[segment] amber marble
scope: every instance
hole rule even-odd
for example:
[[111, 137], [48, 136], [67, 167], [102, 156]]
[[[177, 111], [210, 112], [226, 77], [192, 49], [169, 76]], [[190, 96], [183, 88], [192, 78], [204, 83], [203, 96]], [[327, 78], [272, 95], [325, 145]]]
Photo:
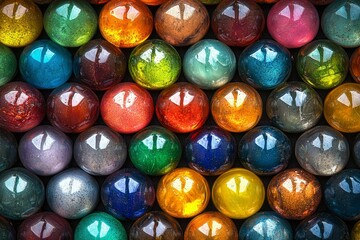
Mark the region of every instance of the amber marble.
[[360, 83], [360, 47], [353, 52], [351, 56], [349, 69], [352, 77], [357, 83]]
[[166, 2], [167, 1], [169, 0], [140, 0], [147, 5], [153, 6], [160, 5]]
[[268, 186], [267, 193], [267, 198], [271, 208], [281, 216], [287, 219], [296, 220], [301, 220], [313, 214], [317, 209], [321, 200], [322, 195], [321, 190], [321, 186], [318, 180], [311, 174], [301, 169], [289, 169], [282, 172], [272, 178]]
[[360, 221], [357, 221], [354, 225], [351, 231], [351, 240], [359, 240], [360, 238]]

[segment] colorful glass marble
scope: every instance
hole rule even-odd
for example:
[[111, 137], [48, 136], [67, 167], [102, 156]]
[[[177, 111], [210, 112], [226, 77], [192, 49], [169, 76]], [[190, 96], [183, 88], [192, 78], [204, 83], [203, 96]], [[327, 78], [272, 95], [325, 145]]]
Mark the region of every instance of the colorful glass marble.
[[274, 212], [269, 211], [267, 212], [261, 212], [257, 213], [246, 220], [241, 226], [239, 233], [239, 239], [244, 240], [293, 240], [293, 233], [292, 228], [288, 221], [280, 217]]
[[145, 4], [138, 0], [115, 0], [107, 3], [102, 9], [99, 16], [99, 28], [102, 35], [107, 41], [118, 47], [125, 48], [129, 48], [134, 47], [143, 42], [149, 37], [153, 29], [153, 17], [151, 12]]
[[174, 84], [161, 92], [158, 97], [156, 104], [156, 114], [159, 121], [162, 125], [172, 131], [180, 133], [187, 133], [198, 129], [206, 122], [209, 112], [209, 101], [206, 94], [198, 87], [192, 84], [184, 82], [180, 82]]
[[281, 131], [274, 127], [270, 126], [260, 126], [250, 130], [243, 136], [239, 142], [238, 153], [241, 164], [248, 169], [259, 175], [271, 175], [279, 172], [287, 167], [292, 152], [290, 139]]
[[13, 225], [9, 221], [4, 218], [0, 216], [0, 239], [12, 240], [16, 240], [16, 234]]
[[310, 173], [321, 176], [331, 176], [341, 171], [347, 165], [350, 155], [350, 147], [345, 137], [341, 133], [330, 127], [326, 126], [317, 126], [302, 134], [296, 141], [295, 150], [295, 155], [297, 160], [301, 166], [303, 168]]
[[46, 193], [47, 202], [51, 210], [62, 217], [69, 219], [79, 219], [85, 216], [94, 210], [98, 203], [99, 197], [99, 186], [95, 178], [81, 170], [77, 168], [70, 168], [52, 177], [47, 184]]
[[17, 60], [15, 55], [11, 49], [0, 43], [0, 86], [4, 85], [5, 84], [13, 79], [16, 73], [17, 65]]
[[359, 122], [360, 106], [359, 102], [360, 100], [360, 84], [352, 83], [346, 83], [341, 85], [334, 89], [326, 96], [324, 104], [324, 114], [325, 118], [329, 125], [338, 130], [342, 132], [352, 133], [360, 131], [360, 120]]
[[45, 115], [45, 101], [43, 95], [36, 89], [27, 83], [21, 82], [10, 82], [6, 84], [0, 88], [0, 127], [3, 127], [12, 132], [25, 132], [40, 124], [43, 119]]
[[191, 133], [187, 138], [184, 143], [185, 147], [185, 158], [189, 167], [204, 175], [217, 175], [221, 174], [229, 169], [233, 166], [235, 158], [235, 154], [236, 142], [234, 137], [228, 132], [216, 126], [207, 126]]
[[276, 42], [271, 40], [259, 40], [246, 48], [241, 54], [238, 61], [238, 70], [240, 78], [255, 88], [265, 90], [274, 88], [285, 82], [290, 77], [292, 66], [291, 54], [287, 49]]
[[73, 69], [75, 77], [92, 89], [97, 90], [106, 90], [123, 80], [127, 68], [127, 64], [125, 54], [118, 48], [103, 39], [95, 39], [90, 41], [78, 49], [74, 57]]
[[131, 227], [129, 231], [129, 240], [151, 240], [156, 239], [177, 240], [182, 240], [183, 236], [181, 228], [177, 220], [173, 218], [167, 214], [159, 211], [153, 211], [146, 214], [137, 220]]
[[96, 212], [84, 217], [79, 223], [76, 227], [74, 236], [74, 240], [127, 240], [127, 234], [125, 229], [120, 221], [108, 214], [104, 212]]
[[19, 69], [21, 74], [25, 81], [39, 89], [52, 89], [58, 87], [66, 82], [70, 78], [72, 71], [72, 55], [68, 50], [55, 43], [50, 40], [38, 40], [26, 47], [21, 53], [19, 61]]
[[197, 85], [203, 89], [215, 89], [220, 87], [231, 81], [235, 74], [236, 68], [236, 60], [234, 52], [226, 45], [218, 40], [210, 39], [206, 39], [198, 42], [187, 49], [183, 59], [183, 69], [185, 77], [188, 81]]
[[172, 216], [178, 218], [188, 218], [196, 216], [206, 208], [210, 199], [210, 189], [206, 179], [194, 170], [187, 168], [176, 168], [176, 169], [165, 175], [159, 181], [157, 188], [156, 197], [159, 205], [162, 210]]
[[14, 135], [6, 129], [0, 128], [0, 172], [1, 172], [13, 166], [15, 163], [17, 159], [17, 147], [18, 149], [17, 141]]
[[360, 134], [358, 134], [355, 139], [354, 141], [353, 150], [353, 156], [354, 160], [358, 167], [359, 166], [360, 168]]
[[244, 132], [256, 126], [262, 115], [262, 100], [258, 92], [250, 86], [244, 83], [237, 82], [233, 82], [225, 85], [216, 91], [212, 98], [211, 105], [211, 112], [216, 124], [225, 130], [232, 132]]
[[306, 0], [294, 0], [290, 1], [286, 0], [281, 0], [275, 4], [270, 10], [267, 17], [267, 27], [269, 32], [273, 39], [282, 45], [288, 48], [298, 48], [310, 42], [314, 39], [317, 34], [319, 27], [320, 22], [319, 17], [317, 10], [312, 3]]
[[322, 29], [325, 36], [332, 41], [341, 46], [351, 48], [360, 46], [360, 15], [356, 13], [360, 12], [360, 2], [357, 0], [337, 0], [327, 6], [323, 12], [321, 22]]
[[22, 222], [18, 229], [18, 235], [17, 233], [18, 240], [49, 240], [62, 239], [73, 240], [73, 233], [72, 229], [70, 225], [66, 220], [54, 213], [50, 212], [40, 212], [28, 218]]
[[125, 162], [127, 155], [127, 149], [125, 141], [122, 136], [105, 126], [99, 125], [98, 126], [94, 126], [78, 135], [74, 144], [74, 157], [77, 164], [81, 169], [90, 174], [95, 175], [109, 175], [121, 168]]
[[7, 218], [15, 220], [19, 220], [24, 219], [32, 215], [38, 211], [42, 206], [44, 202], [45, 196], [45, 191], [44, 186], [42, 182], [38, 177], [27, 170], [23, 168], [15, 167], [0, 173], [0, 215]]
[[360, 221], [359, 221], [355, 223], [351, 231], [351, 240], [356, 240], [360, 239]]
[[187, 226], [184, 233], [184, 240], [203, 240], [212, 239], [231, 240], [238, 239], [237, 229], [233, 221], [229, 218], [222, 214], [218, 212], [206, 212], [197, 216], [190, 221]]
[[360, 220], [360, 205], [358, 204], [360, 200], [360, 169], [346, 169], [331, 177], [326, 183], [324, 193], [325, 202], [329, 210], [336, 214], [341, 218], [345, 220]]
[[129, 156], [131, 161], [137, 169], [146, 174], [154, 176], [158, 175], [162, 175], [167, 173], [175, 168], [178, 164], [180, 160], [181, 156], [181, 144], [179, 140], [175, 134], [165, 128], [158, 126], [150, 126], [142, 130], [132, 137], [129, 148]]
[[358, 83], [360, 83], [360, 48], [357, 48], [352, 54], [350, 59], [350, 63], [349, 68], [352, 78]]
[[64, 47], [78, 47], [88, 42], [95, 35], [97, 28], [97, 14], [90, 4], [84, 0], [59, 0], [51, 3], [47, 8], [44, 14], [44, 28], [47, 34], [50, 38], [53, 41]]
[[118, 219], [123, 220], [127, 219], [134, 220], [140, 217], [150, 210], [155, 202], [155, 190], [151, 179], [137, 170], [130, 168], [126, 168], [118, 171], [107, 177], [102, 186], [101, 191], [101, 199], [105, 209]]
[[210, 18], [207, 10], [201, 2], [196, 0], [169, 0], [161, 5], [156, 12], [154, 21], [157, 34], [165, 41], [174, 46], [188, 46], [197, 42], [203, 38], [209, 29], [210, 23]]
[[255, 1], [249, 0], [224, 0], [219, 3], [212, 15], [211, 27], [217, 39], [229, 46], [244, 47], [254, 42], [259, 39], [263, 31], [265, 24], [265, 19], [264, 14], [260, 6]]
[[265, 188], [260, 178], [250, 171], [242, 168], [233, 168], [218, 177], [215, 181], [212, 187], [212, 201], [215, 206], [220, 212], [229, 217], [235, 219], [244, 219], [249, 217], [256, 213], [262, 206], [265, 199]]
[[318, 180], [312, 175], [301, 169], [293, 168], [295, 169], [289, 169], [281, 172], [271, 179], [267, 191], [267, 197], [270, 207], [281, 216], [287, 219], [297, 220], [301, 220], [315, 213], [320, 203], [322, 194], [321, 191], [321, 186]]
[[344, 221], [337, 217], [331, 214], [324, 212], [320, 212], [304, 220], [297, 226], [296, 231], [294, 237], [295, 240], [319, 240], [317, 239], [332, 240], [334, 239], [339, 240], [349, 240], [350, 236], [348, 228]]
[[142, 129], [148, 125], [153, 117], [154, 109], [154, 105], [153, 100], [149, 92], [134, 83], [126, 82], [114, 86], [106, 92], [102, 98], [100, 107], [101, 115], [104, 121], [109, 127], [118, 132], [127, 134], [136, 132]]
[[43, 24], [43, 18], [42, 13], [38, 6], [30, 0], [3, 0], [0, 4], [0, 42], [7, 46], [12, 47], [22, 47], [27, 45], [37, 39], [40, 34], [42, 30]]
[[266, 111], [269, 118], [274, 125], [284, 131], [292, 133], [302, 132], [316, 125], [322, 116], [323, 108], [323, 103], [318, 93], [308, 85], [304, 83], [296, 81], [292, 81], [284, 84], [273, 90], [267, 98], [266, 107]]
[[61, 131], [69, 133], [79, 133], [91, 127], [97, 120], [99, 113], [99, 102], [98, 98], [93, 91], [84, 85], [76, 83], [67, 83], [52, 91], [47, 100], [47, 115], [48, 119], [52, 125], [60, 129]]
[[155, 39], [148, 40], [136, 47], [131, 53], [129, 59], [129, 71], [132, 78], [136, 83], [145, 88], [155, 90], [166, 88], [176, 82], [181, 72], [181, 59], [176, 49], [169, 44], [161, 40]]
[[140, 0], [147, 5], [153, 6], [160, 5], [169, 0]]

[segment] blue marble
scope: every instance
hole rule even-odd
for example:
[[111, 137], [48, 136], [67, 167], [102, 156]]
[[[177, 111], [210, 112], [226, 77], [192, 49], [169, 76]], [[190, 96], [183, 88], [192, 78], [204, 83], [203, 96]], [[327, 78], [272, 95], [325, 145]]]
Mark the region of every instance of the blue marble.
[[321, 212], [314, 215], [302, 221], [297, 227], [295, 233], [295, 240], [349, 240], [350, 236], [348, 228], [344, 221], [337, 217], [331, 214], [325, 212]]
[[121, 220], [129, 219], [134, 220], [140, 217], [152, 209], [155, 199], [155, 189], [152, 180], [148, 177], [135, 169], [129, 168], [124, 168], [107, 177], [102, 186], [101, 191], [101, 200], [107, 211], [117, 218]]
[[354, 160], [358, 167], [360, 167], [360, 134], [358, 134], [355, 139], [354, 141], [353, 154]]
[[25, 81], [40, 89], [52, 89], [57, 87], [68, 81], [72, 73], [72, 54], [65, 48], [49, 40], [39, 40], [34, 42], [25, 48], [24, 49], [20, 56], [19, 65], [20, 72]]
[[200, 41], [189, 48], [186, 52], [183, 59], [183, 69], [185, 77], [188, 81], [197, 85], [203, 89], [217, 89], [232, 80], [236, 71], [236, 58], [230, 47], [220, 41], [213, 39], [206, 39]]
[[293, 240], [293, 232], [291, 226], [288, 221], [284, 219], [279, 216], [274, 212], [259, 212], [247, 219], [242, 225], [239, 231], [239, 240]]
[[283, 132], [276, 128], [271, 126], [260, 126], [250, 130], [243, 136], [239, 142], [238, 153], [240, 161], [244, 167], [259, 175], [268, 175], [275, 174], [286, 168], [291, 155], [291, 141]]
[[327, 205], [328, 209], [337, 215], [341, 218], [345, 220], [359, 220], [360, 218], [360, 169], [346, 169], [331, 177], [327, 182], [325, 186], [324, 196], [326, 205]]
[[185, 141], [185, 158], [189, 166], [204, 175], [218, 175], [222, 173], [231, 168], [234, 162], [235, 157], [235, 153], [236, 143], [234, 137], [228, 132], [216, 126], [209, 126], [200, 129], [190, 134]]
[[290, 76], [292, 67], [291, 54], [287, 49], [278, 43], [272, 40], [259, 40], [246, 48], [240, 55], [238, 63], [238, 70], [240, 78], [255, 88], [265, 90], [274, 88], [285, 82]]
[[17, 154], [18, 148], [17, 150], [18, 145], [15, 136], [10, 132], [5, 129], [1, 128], [0, 129], [0, 172], [1, 172], [9, 168], [14, 165], [17, 159]]

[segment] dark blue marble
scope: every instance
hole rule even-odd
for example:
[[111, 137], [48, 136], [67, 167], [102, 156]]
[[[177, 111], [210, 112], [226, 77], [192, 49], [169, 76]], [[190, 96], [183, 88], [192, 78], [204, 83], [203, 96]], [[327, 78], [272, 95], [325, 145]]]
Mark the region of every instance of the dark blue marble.
[[259, 40], [246, 48], [240, 55], [238, 63], [238, 71], [241, 79], [258, 89], [272, 89], [278, 86], [287, 80], [290, 75], [292, 67], [291, 55], [289, 51], [278, 43], [272, 40]]
[[337, 215], [341, 218], [345, 220], [360, 220], [360, 169], [346, 169], [341, 172], [331, 177], [326, 183], [324, 192], [325, 202], [328, 208]]
[[318, 213], [302, 221], [297, 227], [295, 234], [295, 240], [335, 240], [333, 239], [340, 240], [346, 240], [350, 239], [350, 236], [348, 228], [344, 221], [337, 217], [331, 214], [324, 212]]
[[185, 157], [187, 162], [189, 166], [197, 171], [202, 174], [207, 175], [218, 175], [222, 173], [231, 168], [234, 162], [235, 157], [235, 153], [236, 143], [234, 137], [228, 132], [218, 127], [214, 126], [210, 126], [198, 130], [190, 134], [185, 141]]
[[107, 211], [121, 220], [129, 219], [134, 220], [140, 217], [149, 211], [150, 211], [155, 200], [155, 191], [153, 183], [150, 178], [135, 169], [130, 168], [126, 168], [118, 171], [109, 176], [104, 182], [101, 189], [101, 199]]
[[17, 159], [17, 142], [15, 136], [10, 132], [4, 129], [0, 128], [0, 172], [9, 168], [14, 165]]
[[353, 154], [354, 160], [358, 167], [359, 166], [360, 168], [360, 134], [358, 134], [355, 139], [354, 141]]
[[259, 126], [249, 131], [243, 136], [239, 142], [238, 152], [240, 160], [243, 166], [259, 175], [267, 175], [276, 174], [287, 167], [289, 159], [291, 156], [291, 141], [283, 132], [276, 128], [271, 126]]

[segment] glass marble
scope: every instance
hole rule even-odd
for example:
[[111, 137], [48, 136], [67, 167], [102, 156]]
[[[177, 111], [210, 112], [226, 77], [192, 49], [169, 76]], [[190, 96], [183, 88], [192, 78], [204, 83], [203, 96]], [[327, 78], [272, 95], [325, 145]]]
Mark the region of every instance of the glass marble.
[[64, 48], [50, 40], [38, 40], [27, 46], [21, 53], [19, 61], [19, 69], [22, 76], [25, 81], [39, 89], [52, 89], [58, 87], [68, 81], [72, 72], [72, 54], [65, 48]]
[[276, 212], [267, 211], [265, 212], [261, 212], [257, 213], [246, 220], [241, 226], [239, 233], [239, 239], [242, 240], [293, 240], [293, 233], [292, 228], [288, 221], [282, 218], [275, 213]]
[[331, 214], [324, 212], [320, 212], [304, 220], [297, 226], [294, 237], [295, 240], [319, 240], [317, 239], [332, 240], [334, 239], [339, 240], [349, 240], [350, 236], [348, 228], [344, 221], [337, 217]]
[[97, 120], [99, 113], [99, 100], [95, 93], [89, 88], [84, 85], [71, 82], [73, 83], [67, 83], [59, 87], [52, 91], [47, 100], [47, 115], [48, 119], [52, 125], [67, 133], [79, 133], [91, 127]]
[[40, 212], [24, 220], [18, 228], [18, 240], [56, 240], [54, 239], [63, 240], [73, 240], [73, 232], [71, 227], [69, 223], [63, 218], [54, 213], [50, 212]]
[[154, 6], [160, 5], [166, 2], [167, 1], [169, 0], [140, 0], [147, 5]]
[[357, 134], [357, 135], [354, 141], [353, 146], [353, 158], [358, 167], [360, 167], [360, 134]]
[[238, 239], [237, 229], [233, 221], [229, 218], [222, 214], [218, 212], [206, 212], [197, 216], [190, 221], [187, 226], [185, 230], [184, 236], [184, 240], [205, 240], [209, 239], [218, 240], [231, 240]]
[[349, 68], [352, 78], [356, 81], [354, 82], [360, 83], [360, 48], [357, 48], [352, 54], [350, 60]]
[[260, 210], [265, 200], [265, 188], [260, 178], [250, 171], [242, 168], [232, 168], [218, 177], [215, 181], [212, 187], [212, 201], [217, 210], [229, 217], [233, 219], [244, 219], [250, 217]]
[[1, 86], [12, 80], [15, 76], [17, 68], [17, 60], [15, 55], [11, 49], [0, 43], [0, 86]]
[[271, 7], [267, 17], [267, 28], [273, 39], [282, 45], [287, 48], [298, 48], [312, 41], [317, 34], [320, 22], [317, 10], [312, 3], [306, 0], [281, 0]]
[[351, 240], [356, 240], [360, 239], [360, 221], [359, 221], [355, 223], [351, 231]]
[[89, 215], [83, 218], [75, 228], [74, 240], [127, 240], [127, 234], [125, 229], [120, 221], [108, 214], [104, 212], [97, 212]]
[[263, 106], [261, 97], [257, 91], [249, 85], [239, 82], [233, 82], [225, 85], [216, 91], [213, 96], [211, 102], [211, 111], [213, 118], [217, 125], [225, 130], [232, 132], [245, 132], [257, 125], [262, 115]]
[[102, 9], [99, 16], [99, 27], [101, 34], [107, 41], [116, 46], [122, 48], [131, 48], [136, 46], [145, 41], [150, 35], [153, 29], [153, 17], [151, 12], [145, 4], [138, 0], [114, 0], [108, 2]]
[[352, 48], [360, 46], [360, 16], [358, 13], [360, 10], [360, 2], [357, 0], [336, 0], [325, 8], [322, 15], [321, 24], [322, 29], [325, 36], [332, 41], [341, 46], [345, 47]]
[[284, 131], [292, 133], [297, 133], [305, 131], [316, 125], [322, 116], [323, 108], [323, 103], [318, 93], [308, 85], [304, 83], [296, 81], [287, 82], [273, 90], [267, 98], [266, 107], [267, 115], [274, 125]]
[[23, 47], [27, 45], [36, 40], [39, 36], [42, 30], [43, 26], [43, 18], [42, 13], [38, 6], [30, 0], [3, 0], [0, 4], [0, 42], [9, 47]]
[[328, 126], [317, 126], [302, 134], [296, 141], [295, 150], [295, 155], [300, 166], [310, 173], [319, 176], [330, 176], [339, 172], [345, 168], [348, 162], [350, 155], [350, 148], [346, 138], [338, 131]]
[[25, 168], [38, 175], [45, 176], [53, 175], [65, 169], [72, 159], [73, 144], [70, 138], [65, 134], [59, 130], [49, 125], [44, 125], [33, 128], [22, 136], [19, 145], [18, 151], [21, 162]]
[[24, 82], [14, 81], [16, 82], [10, 82], [6, 84], [0, 88], [0, 126], [12, 132], [25, 132], [31, 129], [40, 124], [43, 119], [45, 115], [45, 101], [43, 95], [36, 89], [30, 85]]
[[146, 89], [155, 90], [166, 88], [176, 82], [181, 72], [181, 58], [176, 49], [164, 41], [156, 39], [148, 40], [136, 47], [131, 53], [129, 59], [129, 71], [132, 78], [135, 82]]
[[163, 212], [157, 211], [146, 213], [146, 214], [137, 220], [131, 227], [129, 233], [129, 240], [151, 240], [156, 239], [177, 240], [182, 240], [183, 238], [182, 230], [178, 221], [167, 214]]
[[292, 152], [291, 141], [283, 132], [276, 128], [271, 126], [259, 126], [248, 131], [241, 139], [238, 146], [238, 153], [241, 164], [248, 169], [259, 175], [270, 175], [275, 174], [283, 170], [287, 167]]
[[15, 137], [12, 133], [7, 130], [3, 128], [0, 128], [0, 172], [1, 172], [11, 167], [16, 163], [17, 159], [17, 150], [18, 146], [17, 141]]
[[153, 100], [149, 92], [136, 84], [129, 82], [125, 82], [117, 85], [106, 91], [102, 98], [100, 107], [101, 115], [105, 123], [113, 130], [124, 134], [134, 133], [146, 127], [150, 122], [154, 113], [154, 105]]
[[209, 29], [210, 23], [210, 18], [207, 9], [200, 1], [194, 0], [169, 0], [162, 4], [156, 11], [154, 23], [157, 34], [165, 41], [174, 46], [189, 46], [197, 42], [203, 38]]
[[165, 128], [158, 126], [149, 126], [136, 134], [132, 137], [129, 148], [129, 156], [131, 161], [137, 169], [144, 173], [148, 175], [154, 176], [159, 175], [163, 175], [174, 169], [178, 164], [180, 160], [182, 149], [181, 144], [177, 136], [173, 133]]
[[74, 144], [74, 157], [75, 161], [80, 168], [91, 175], [109, 175], [121, 168], [125, 162], [127, 155], [127, 148], [126, 143], [123, 137], [106, 126], [98, 125], [99, 126], [94, 126], [78, 135]]
[[160, 123], [169, 130], [180, 133], [187, 133], [199, 129], [205, 122], [209, 114], [209, 101], [206, 94], [198, 87], [192, 84], [184, 82], [180, 82], [174, 84], [161, 92], [158, 97], [156, 104], [156, 115]]
[[120, 220], [126, 220], [124, 219], [134, 220], [142, 216], [147, 212], [150, 211], [155, 201], [155, 189], [152, 180], [148, 177], [135, 169], [129, 168], [124, 168], [114, 173], [105, 179], [101, 189], [101, 199], [104, 206], [107, 211]]
[[64, 218], [71, 219], [80, 219], [93, 211], [98, 204], [99, 196], [99, 186], [95, 178], [78, 168], [71, 168], [57, 174], [50, 179], [47, 185], [46, 192], [47, 203], [52, 211]]
[[64, 47], [78, 47], [88, 42], [95, 35], [97, 28], [97, 14], [90, 4], [84, 0], [59, 0], [51, 3], [47, 8], [44, 14], [44, 28], [47, 34], [50, 38], [53, 41]]
[[345, 83], [333, 89], [326, 97], [324, 104], [324, 114], [325, 118], [329, 125], [341, 132], [351, 133], [360, 132], [360, 123], [359, 119], [360, 111], [360, 84], [352, 83]]
[[203, 89], [216, 89], [231, 81], [235, 74], [236, 70], [236, 60], [234, 52], [226, 44], [214, 39], [206, 39], [198, 42], [187, 49], [183, 59], [183, 69], [185, 77], [188, 81], [197, 85]]
[[95, 39], [90, 41], [78, 49], [74, 56], [73, 70], [75, 77], [92, 89], [101, 91], [106, 90], [123, 80], [127, 68], [127, 64], [125, 54], [118, 48], [103, 39]]
[[320, 183], [313, 175], [301, 169], [293, 168], [281, 172], [271, 179], [267, 189], [267, 197], [270, 207], [281, 216], [287, 219], [296, 220], [301, 220], [315, 213], [320, 203], [322, 195]]
[[191, 169], [187, 168], [176, 168], [176, 169], [163, 176], [158, 183], [156, 195], [157, 200], [160, 207], [163, 211], [172, 216], [178, 218], [188, 218], [196, 216], [206, 208], [210, 199], [210, 189], [207, 180], [202, 175]]
[[246, 48], [241, 54], [238, 61], [238, 70], [241, 80], [249, 84], [255, 88], [263, 90], [272, 89], [282, 84], [290, 77], [292, 66], [291, 54], [287, 49], [276, 42], [272, 40], [259, 40]]
[[265, 26], [265, 19], [263, 11], [259, 5], [254, 0], [222, 0], [217, 6], [212, 15], [211, 27], [217, 39], [229, 46], [242, 47], [249, 45], [260, 38]]
[[16, 234], [13, 225], [6, 219], [0, 216], [0, 239], [9, 240], [16, 240]]
[[325, 202], [328, 209], [334, 213], [341, 218], [345, 220], [351, 221], [360, 219], [360, 205], [358, 204], [360, 200], [360, 169], [346, 169], [331, 177], [326, 183], [324, 193]]
[[0, 215], [9, 219], [16, 220], [21, 220], [27, 218], [32, 215], [39, 211], [43, 204], [45, 199], [45, 191], [44, 186], [42, 182], [38, 177], [27, 170], [23, 168], [16, 167], [7, 170], [0, 173]]
[[345, 79], [347, 75], [349, 63], [348, 55], [347, 54], [342, 47], [339, 46], [328, 40], [318, 40], [312, 42], [301, 48], [297, 55], [296, 64], [297, 71], [302, 80], [315, 88], [322, 89], [327, 89], [335, 87], [341, 84]]

